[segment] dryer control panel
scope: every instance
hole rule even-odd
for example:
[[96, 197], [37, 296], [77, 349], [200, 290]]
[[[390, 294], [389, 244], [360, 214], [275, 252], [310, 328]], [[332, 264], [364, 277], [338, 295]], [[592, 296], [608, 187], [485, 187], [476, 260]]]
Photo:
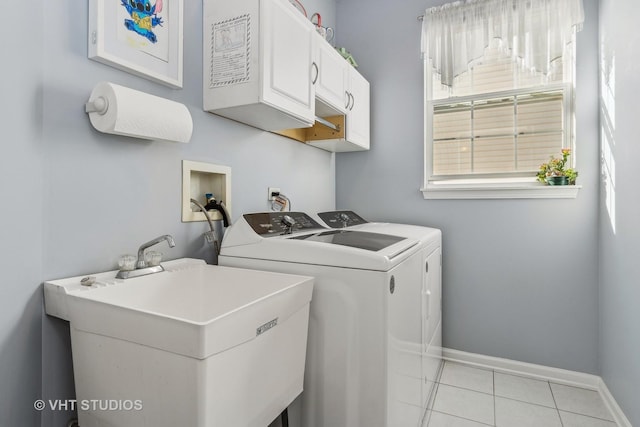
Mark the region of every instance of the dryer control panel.
[[329, 227], [334, 228], [343, 228], [356, 225], [363, 224], [368, 222], [354, 212], [347, 210], [343, 210], [339, 211], [334, 211], [318, 213], [318, 215]]
[[301, 231], [324, 230], [328, 230], [319, 224], [313, 219], [305, 213], [301, 212], [265, 212], [263, 213], [254, 213], [242, 215], [254, 231], [263, 237], [277, 236], [301, 232]]

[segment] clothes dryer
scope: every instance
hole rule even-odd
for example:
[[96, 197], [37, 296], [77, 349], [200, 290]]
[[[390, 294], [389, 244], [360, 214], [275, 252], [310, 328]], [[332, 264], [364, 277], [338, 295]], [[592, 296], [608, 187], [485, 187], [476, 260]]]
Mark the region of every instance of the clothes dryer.
[[422, 356], [422, 373], [427, 384], [435, 388], [435, 384], [442, 368], [442, 291], [441, 268], [442, 264], [441, 231], [435, 228], [405, 224], [382, 222], [369, 222], [356, 213], [350, 210], [339, 210], [317, 213], [318, 223], [333, 229], [371, 232], [383, 234], [395, 235], [418, 240], [425, 277], [423, 283], [423, 323], [423, 342], [427, 346]]

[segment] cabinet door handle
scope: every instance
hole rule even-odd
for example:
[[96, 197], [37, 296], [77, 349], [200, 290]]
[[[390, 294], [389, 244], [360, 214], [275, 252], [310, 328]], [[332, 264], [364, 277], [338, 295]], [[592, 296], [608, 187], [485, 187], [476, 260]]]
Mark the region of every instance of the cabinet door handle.
[[315, 85], [318, 79], [319, 75], [319, 70], [318, 65], [314, 62], [312, 62], [312, 68], [316, 69], [315, 70], [315, 75], [313, 79], [312, 80], [312, 84]]
[[353, 95], [350, 92], [346, 91], [345, 90], [345, 94], [347, 99], [345, 107], [345, 109], [350, 111], [351, 110], [353, 109], [354, 101], [355, 103]]

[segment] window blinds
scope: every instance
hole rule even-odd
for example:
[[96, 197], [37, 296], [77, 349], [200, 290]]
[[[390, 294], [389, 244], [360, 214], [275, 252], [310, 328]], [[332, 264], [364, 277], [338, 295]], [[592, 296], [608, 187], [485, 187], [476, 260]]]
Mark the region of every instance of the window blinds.
[[564, 135], [564, 117], [563, 112], [564, 94], [563, 90], [556, 90], [507, 96], [488, 99], [475, 99], [467, 102], [455, 103], [440, 103], [433, 106], [433, 175], [457, 175], [523, 172], [533, 172], [553, 154], [559, 152], [563, 145]]

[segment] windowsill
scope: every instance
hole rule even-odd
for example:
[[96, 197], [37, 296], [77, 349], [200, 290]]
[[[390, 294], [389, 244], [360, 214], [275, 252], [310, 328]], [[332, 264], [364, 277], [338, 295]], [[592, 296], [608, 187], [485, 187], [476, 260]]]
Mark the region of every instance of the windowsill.
[[424, 199], [523, 199], [546, 198], [560, 198], [569, 199], [576, 198], [581, 185], [552, 186], [546, 185], [536, 181], [535, 178], [513, 178], [507, 179], [497, 178], [495, 179], [458, 179], [429, 181], [426, 187], [421, 189]]

